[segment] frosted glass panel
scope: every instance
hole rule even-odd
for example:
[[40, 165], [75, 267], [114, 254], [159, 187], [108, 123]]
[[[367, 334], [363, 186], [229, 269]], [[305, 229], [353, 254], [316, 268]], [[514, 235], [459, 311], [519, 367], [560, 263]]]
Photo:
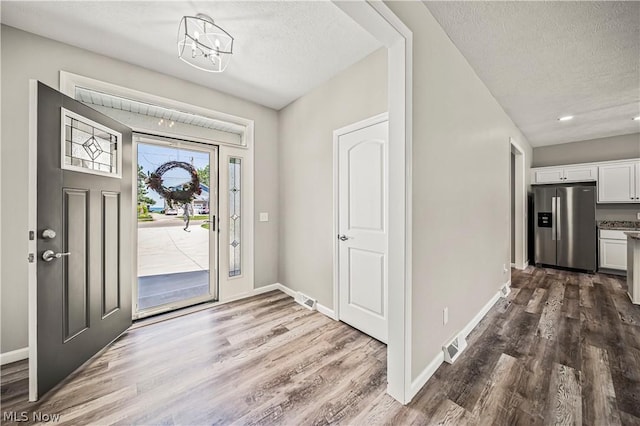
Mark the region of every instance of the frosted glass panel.
[[229, 276], [233, 277], [241, 274], [241, 158], [230, 158], [229, 163], [229, 192], [228, 190], [229, 201]]
[[120, 177], [118, 148], [121, 139], [121, 135], [79, 115], [63, 109], [62, 119], [63, 123], [62, 141], [63, 149], [63, 161], [62, 168], [83, 172], [104, 174], [116, 177]]

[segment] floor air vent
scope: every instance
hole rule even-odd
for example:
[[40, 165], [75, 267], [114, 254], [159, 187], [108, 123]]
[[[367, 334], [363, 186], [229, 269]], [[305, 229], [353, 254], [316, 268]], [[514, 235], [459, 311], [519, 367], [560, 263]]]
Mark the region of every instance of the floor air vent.
[[316, 305], [317, 301], [307, 296], [302, 293], [298, 292], [295, 297], [295, 301], [305, 307], [311, 310], [316, 310]]
[[448, 363], [452, 364], [459, 356], [462, 351], [466, 348], [467, 344], [466, 339], [460, 336], [456, 336], [448, 345], [443, 346], [444, 356], [444, 360]]

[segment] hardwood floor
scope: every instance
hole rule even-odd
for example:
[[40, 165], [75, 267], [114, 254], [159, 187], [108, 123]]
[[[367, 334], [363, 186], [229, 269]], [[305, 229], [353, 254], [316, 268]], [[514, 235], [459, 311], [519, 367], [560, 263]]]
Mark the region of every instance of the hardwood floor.
[[404, 407], [386, 395], [386, 346], [354, 329], [299, 306], [283, 293], [272, 292], [130, 331], [37, 403], [27, 403], [27, 361], [2, 366], [1, 400], [4, 423], [12, 423], [3, 415], [11, 411], [28, 411], [29, 423], [35, 423], [33, 413], [60, 414], [59, 424], [277, 424], [296, 425], [337, 423], [359, 425], [394, 424], [508, 425], [533, 424], [640, 425], [640, 307], [630, 304], [623, 280], [613, 276], [581, 274], [550, 269], [530, 268], [512, 273], [512, 293], [499, 301], [469, 336], [469, 346], [454, 365], [443, 364], [410, 404]]

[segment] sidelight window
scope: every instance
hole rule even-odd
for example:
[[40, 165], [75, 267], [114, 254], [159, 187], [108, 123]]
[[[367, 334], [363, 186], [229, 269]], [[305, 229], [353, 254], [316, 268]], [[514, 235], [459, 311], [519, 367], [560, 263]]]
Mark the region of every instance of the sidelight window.
[[229, 276], [233, 277], [241, 274], [241, 253], [242, 249], [241, 242], [241, 159], [236, 157], [229, 158], [229, 221]]

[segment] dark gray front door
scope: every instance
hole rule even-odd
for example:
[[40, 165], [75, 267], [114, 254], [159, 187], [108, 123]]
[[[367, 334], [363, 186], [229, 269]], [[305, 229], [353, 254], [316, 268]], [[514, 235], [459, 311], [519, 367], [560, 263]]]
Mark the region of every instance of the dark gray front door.
[[36, 356], [36, 362], [31, 364], [30, 382], [30, 399], [36, 399], [52, 388], [91, 357], [119, 336], [131, 325], [132, 199], [131, 129], [39, 82], [37, 88], [37, 227], [34, 234], [37, 239], [37, 305], [36, 348], [30, 348], [30, 356]]

